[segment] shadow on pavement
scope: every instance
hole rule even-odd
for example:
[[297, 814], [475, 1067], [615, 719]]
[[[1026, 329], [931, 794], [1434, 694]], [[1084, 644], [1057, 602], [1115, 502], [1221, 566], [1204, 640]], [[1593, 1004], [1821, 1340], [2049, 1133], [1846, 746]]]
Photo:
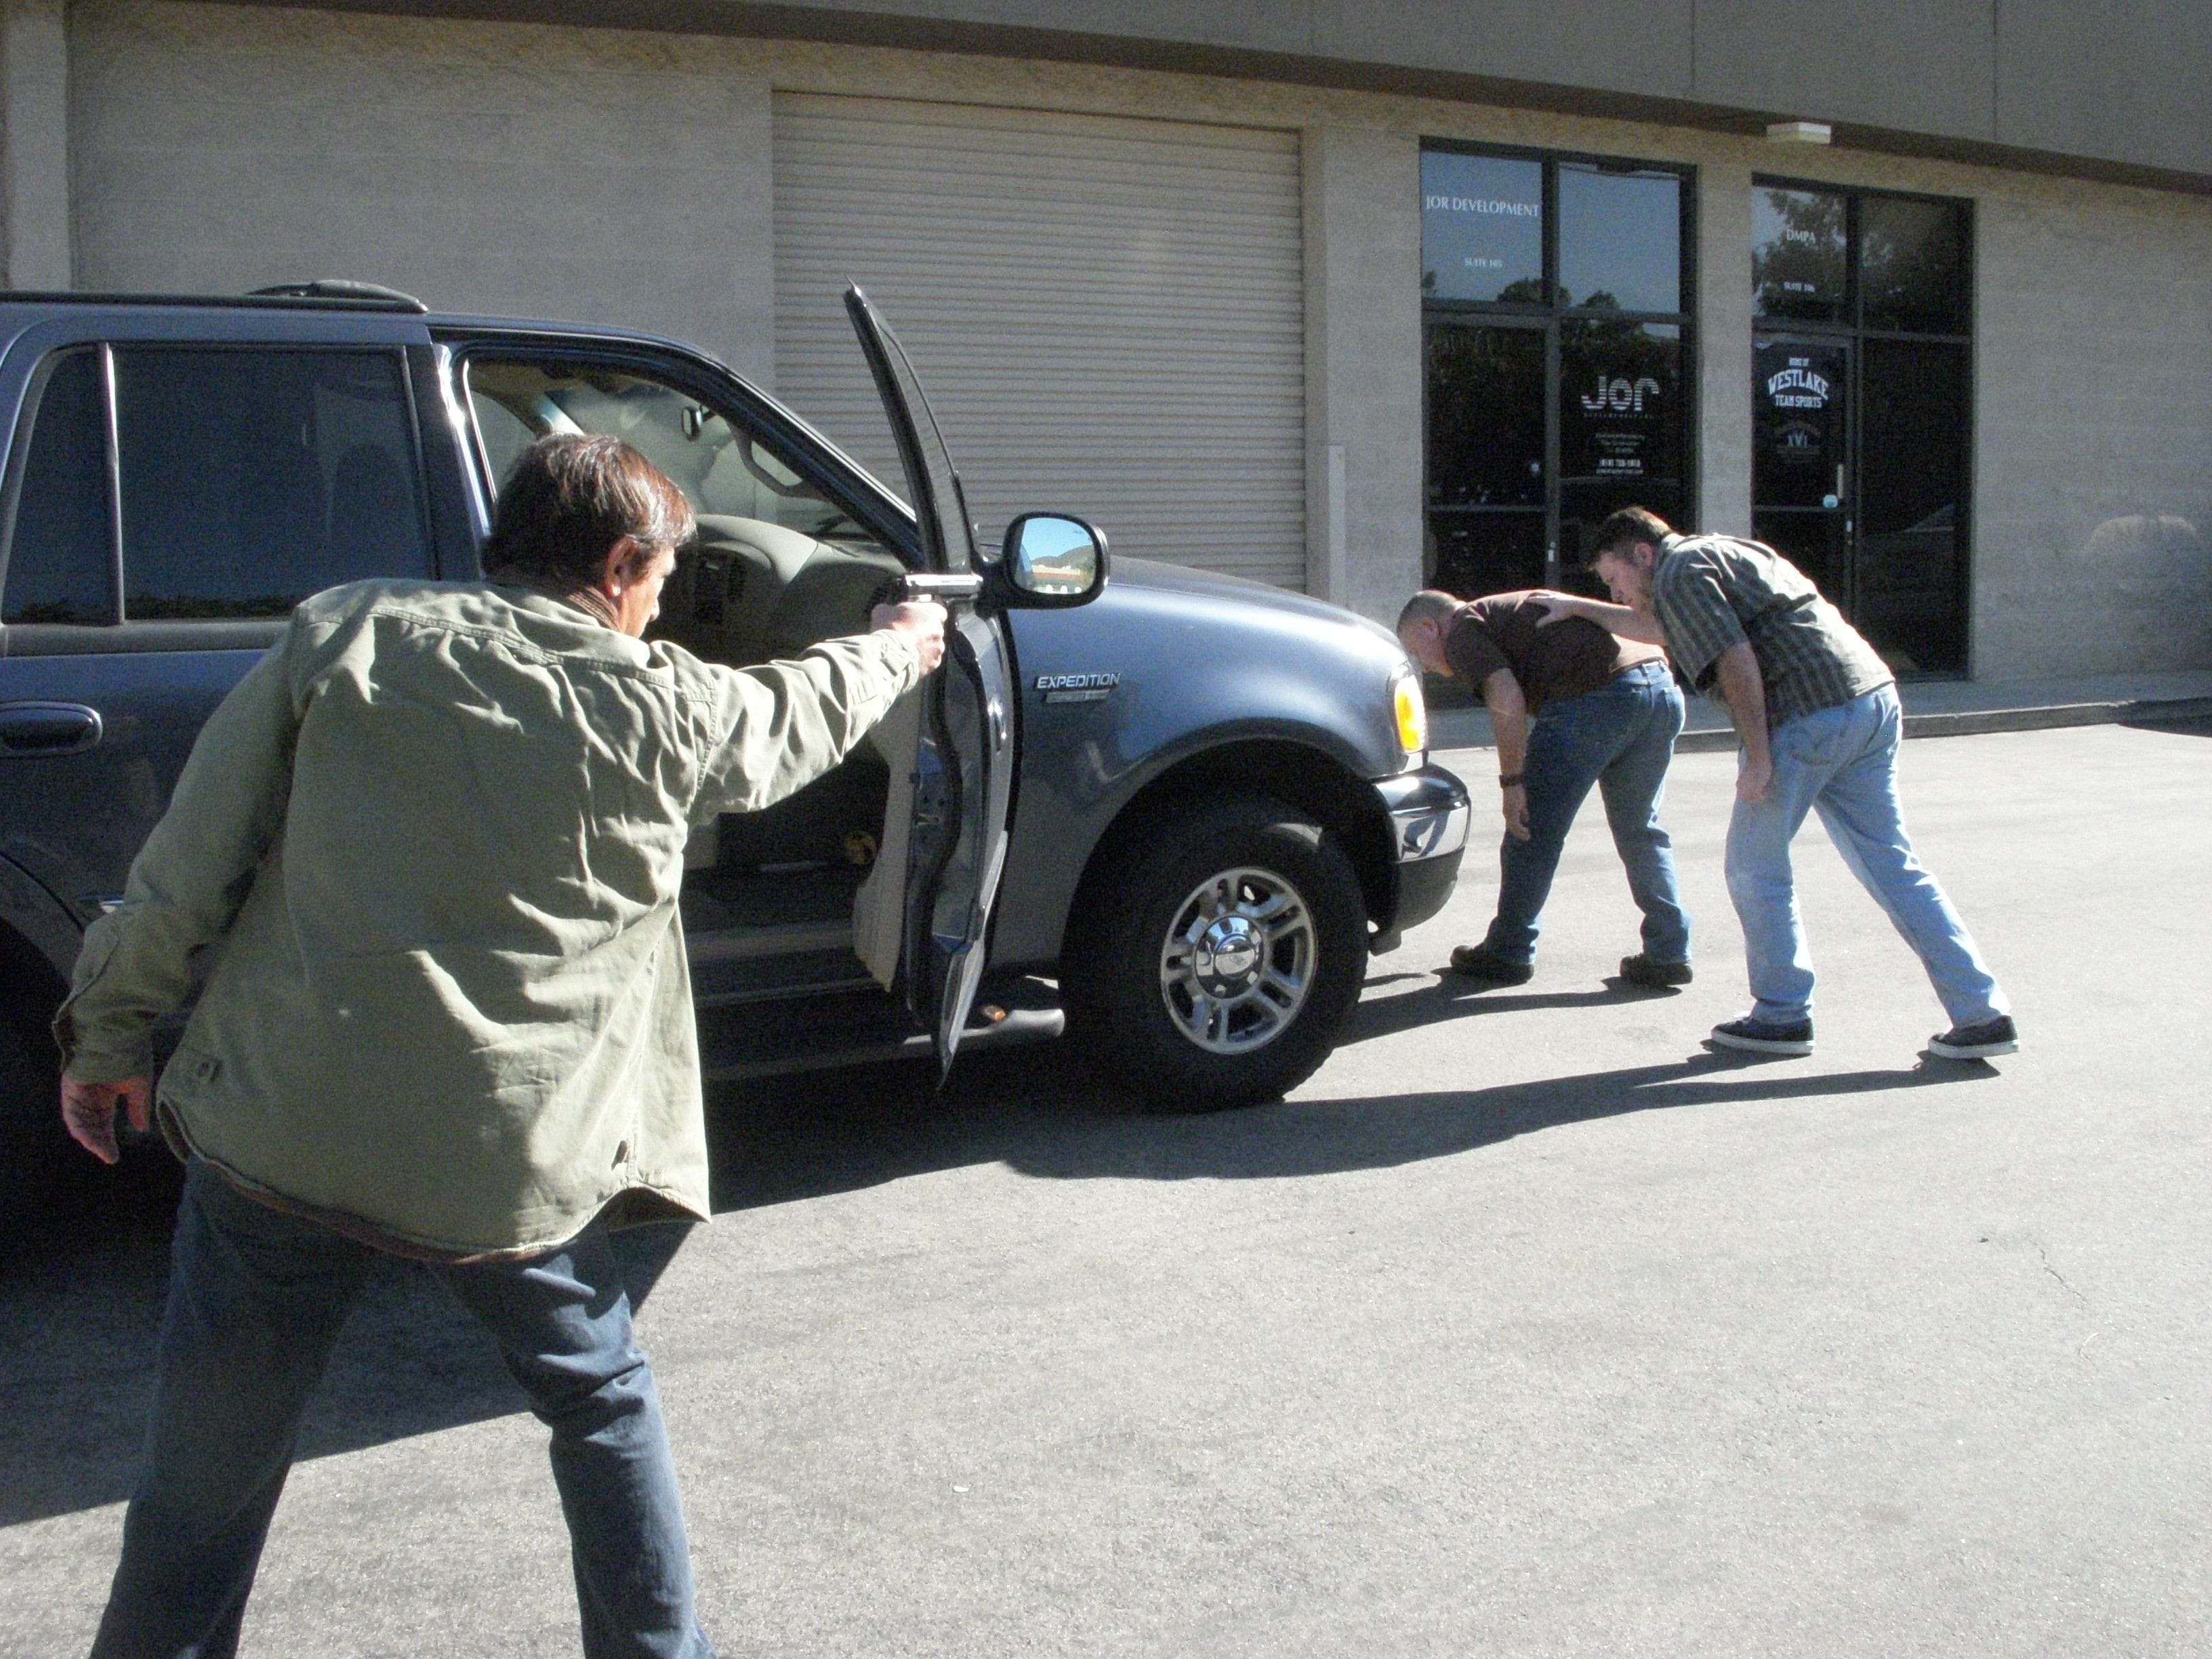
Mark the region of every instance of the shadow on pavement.
[[1529, 1011], [1601, 1007], [1664, 1000], [1680, 993], [1650, 991], [1631, 987], [1617, 978], [1607, 978], [1600, 990], [1538, 993], [1486, 985], [1449, 974], [1400, 976], [1431, 978], [1427, 988], [1383, 998], [1368, 997], [1353, 1007], [1338, 1039], [1340, 1047], [1392, 1035], [1443, 1020]]
[[[1832, 1097], [1994, 1079], [1989, 1066], [1926, 1059], [1912, 1068], [1820, 1074], [1747, 1056], [1701, 1054], [1683, 1060], [1466, 1091], [1284, 1102], [1228, 1114], [1188, 1116], [1158, 1115], [1090, 1074], [1068, 1052], [1054, 1048], [975, 1056], [939, 1093], [932, 1070], [919, 1066], [797, 1079], [724, 1094], [711, 1117], [717, 1211], [746, 1209], [864, 1188], [942, 1170], [994, 1162], [1042, 1179], [1250, 1179], [1321, 1175], [1390, 1166], [1456, 1154], [1544, 1128], [1658, 1108]], [[1608, 994], [1568, 994], [1546, 1001], [1613, 1000]]]
[[[708, 1107], [717, 1211], [741, 1210], [856, 1190], [931, 1171], [994, 1162], [1040, 1179], [1240, 1179], [1315, 1176], [1443, 1158], [1553, 1127], [1651, 1109], [1838, 1096], [1991, 1078], [1989, 1067], [1930, 1060], [1914, 1069], [1818, 1074], [1791, 1065], [1778, 1071], [1716, 1056], [1468, 1091], [1289, 1102], [1210, 1116], [1157, 1115], [1091, 1073], [1061, 1047], [1048, 1047], [970, 1057], [941, 1091], [933, 1065], [888, 1066], [779, 1079], [718, 1091]], [[164, 1288], [174, 1182], [155, 1176], [132, 1200], [112, 1202], [0, 1269], [0, 1527], [118, 1502], [129, 1495], [151, 1387], [151, 1358]], [[424, 1268], [392, 1259], [371, 1277], [303, 1427], [300, 1457], [328, 1456], [525, 1410], [485, 1335]], [[1479, 998], [1450, 994], [1448, 987], [1362, 1006], [1348, 1042], [1474, 1010], [1636, 1000], [1635, 992]], [[662, 1225], [617, 1236], [635, 1302], [644, 1303], [689, 1231]]]

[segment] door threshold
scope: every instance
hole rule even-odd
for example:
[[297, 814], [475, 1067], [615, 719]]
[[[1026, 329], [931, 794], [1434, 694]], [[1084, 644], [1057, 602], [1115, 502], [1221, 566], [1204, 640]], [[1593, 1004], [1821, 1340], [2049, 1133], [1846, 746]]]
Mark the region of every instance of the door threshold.
[[[824, 1047], [817, 1050], [798, 1050], [757, 1059], [736, 1059], [702, 1065], [702, 1076], [707, 1082], [726, 1082], [899, 1060], [933, 1059], [933, 1042], [931, 1034], [917, 1031]], [[1059, 1037], [1064, 1033], [1066, 1020], [1062, 1009], [1007, 1009], [1000, 1019], [969, 1024], [962, 1033], [958, 1054]]]

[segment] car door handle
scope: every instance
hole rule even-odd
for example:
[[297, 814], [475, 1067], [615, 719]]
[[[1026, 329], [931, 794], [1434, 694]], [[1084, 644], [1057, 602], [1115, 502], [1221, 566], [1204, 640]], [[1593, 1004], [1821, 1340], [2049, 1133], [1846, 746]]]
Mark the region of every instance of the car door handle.
[[0, 704], [0, 753], [13, 756], [66, 756], [85, 751], [100, 743], [105, 728], [99, 711], [79, 703], [24, 702]]

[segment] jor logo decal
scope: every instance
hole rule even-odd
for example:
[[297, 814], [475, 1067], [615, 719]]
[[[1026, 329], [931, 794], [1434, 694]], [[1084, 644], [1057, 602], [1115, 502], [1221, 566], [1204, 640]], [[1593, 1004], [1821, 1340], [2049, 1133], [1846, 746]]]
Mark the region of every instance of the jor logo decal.
[[1626, 377], [1608, 378], [1600, 372], [1593, 393], [1581, 395], [1581, 405], [1589, 412], [1642, 413], [1647, 397], [1655, 399], [1662, 394], [1662, 387], [1656, 379], [1646, 376], [1632, 380]]

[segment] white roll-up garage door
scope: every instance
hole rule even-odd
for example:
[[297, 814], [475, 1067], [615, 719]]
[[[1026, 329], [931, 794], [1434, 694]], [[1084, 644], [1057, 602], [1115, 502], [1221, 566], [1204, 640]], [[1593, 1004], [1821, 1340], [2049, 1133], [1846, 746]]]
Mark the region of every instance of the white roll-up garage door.
[[933, 103], [780, 94], [775, 112], [777, 392], [899, 489], [903, 478], [841, 301], [845, 285], [858, 281], [884, 313], [922, 376], [986, 539], [995, 539], [1014, 512], [1052, 507], [1082, 514], [1103, 527], [1115, 552], [1197, 564], [1298, 588], [1304, 585], [1304, 331], [1299, 154], [1295, 133]]

